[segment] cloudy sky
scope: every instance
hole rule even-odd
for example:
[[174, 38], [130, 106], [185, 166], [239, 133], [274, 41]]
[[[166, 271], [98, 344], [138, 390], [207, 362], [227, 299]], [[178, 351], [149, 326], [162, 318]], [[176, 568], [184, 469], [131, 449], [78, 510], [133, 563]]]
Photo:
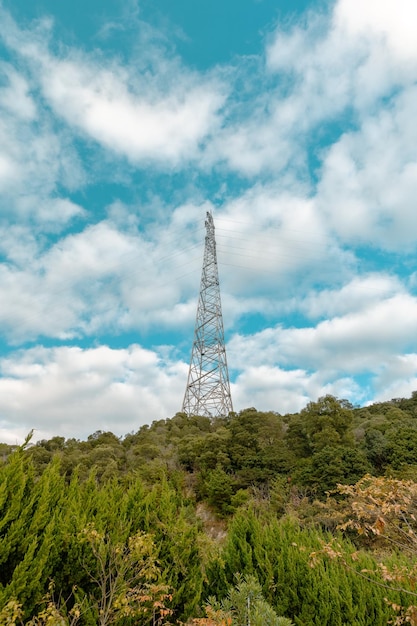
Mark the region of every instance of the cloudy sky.
[[204, 243], [204, 213], [211, 209], [215, 222], [225, 330], [234, 407], [237, 411], [249, 406], [284, 413], [298, 410], [327, 392], [357, 404], [410, 395], [417, 386], [417, 58], [416, 0], [228, 0], [88, 0], [60, 3], [53, 0], [0, 0], [0, 441], [17, 442], [33, 427], [36, 439], [59, 435], [83, 438], [100, 428], [122, 435], [156, 419], [171, 417], [181, 409], [190, 357]]

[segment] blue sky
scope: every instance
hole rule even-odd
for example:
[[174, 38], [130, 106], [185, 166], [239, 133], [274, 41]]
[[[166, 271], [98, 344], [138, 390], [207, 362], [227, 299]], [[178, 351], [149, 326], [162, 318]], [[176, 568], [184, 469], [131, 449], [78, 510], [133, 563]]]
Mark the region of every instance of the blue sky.
[[417, 387], [417, 277], [415, 261], [417, 238], [417, 44], [415, 36], [417, 9], [414, 0], [337, 0], [333, 2], [252, 0], [199, 2], [162, 0], [55, 3], [51, 1], [0, 0], [0, 441], [19, 442], [32, 427], [37, 439], [56, 435], [83, 437], [101, 428], [122, 435], [156, 419], [171, 417], [181, 408], [191, 348], [203, 252], [205, 212], [211, 209], [215, 221], [227, 349], [235, 410], [250, 406], [282, 413], [298, 410], [327, 392], [359, 404], [410, 395]]

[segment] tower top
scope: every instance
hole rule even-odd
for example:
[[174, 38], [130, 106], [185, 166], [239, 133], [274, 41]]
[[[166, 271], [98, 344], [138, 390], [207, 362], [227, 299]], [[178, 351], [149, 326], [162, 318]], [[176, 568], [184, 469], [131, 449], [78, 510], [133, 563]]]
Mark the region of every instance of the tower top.
[[217, 261], [214, 221], [211, 212], [207, 212], [205, 221], [206, 233], [203, 264], [192, 351], [189, 372], [182, 410], [189, 415], [202, 415], [211, 417], [226, 416], [233, 410], [226, 356]]

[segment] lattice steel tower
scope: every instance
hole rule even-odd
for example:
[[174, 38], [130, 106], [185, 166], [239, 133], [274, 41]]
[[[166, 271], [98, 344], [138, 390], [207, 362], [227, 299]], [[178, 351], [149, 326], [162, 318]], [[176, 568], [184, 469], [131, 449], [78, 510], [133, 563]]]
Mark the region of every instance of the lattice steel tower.
[[211, 213], [207, 211], [205, 247], [199, 298], [197, 310], [195, 330], [189, 372], [182, 410], [189, 415], [220, 416], [226, 416], [233, 411], [226, 356], [217, 261], [214, 223]]

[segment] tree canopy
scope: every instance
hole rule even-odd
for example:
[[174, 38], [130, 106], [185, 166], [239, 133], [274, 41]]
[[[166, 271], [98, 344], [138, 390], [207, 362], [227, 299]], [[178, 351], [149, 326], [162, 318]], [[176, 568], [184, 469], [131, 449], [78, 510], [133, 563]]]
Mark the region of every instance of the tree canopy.
[[[412, 618], [411, 604], [407, 599], [414, 574], [417, 464], [417, 393], [411, 397], [361, 408], [329, 395], [312, 402], [297, 414], [282, 415], [250, 408], [223, 418], [190, 417], [180, 413], [171, 419], [159, 420], [119, 439], [111, 432], [96, 431], [85, 441], [58, 437], [19, 447], [2, 444], [0, 466], [0, 624], [96, 625], [221, 624], [241, 625], [249, 597], [251, 625], [259, 623], [339, 626], [350, 624], [373, 626], [400, 619], [399, 606]], [[311, 554], [322, 555], [325, 545], [344, 557], [318, 561], [312, 569]], [[397, 586], [390, 584], [402, 572], [408, 574], [408, 583]], [[365, 585], [363, 571], [372, 572]]]

